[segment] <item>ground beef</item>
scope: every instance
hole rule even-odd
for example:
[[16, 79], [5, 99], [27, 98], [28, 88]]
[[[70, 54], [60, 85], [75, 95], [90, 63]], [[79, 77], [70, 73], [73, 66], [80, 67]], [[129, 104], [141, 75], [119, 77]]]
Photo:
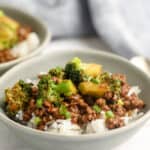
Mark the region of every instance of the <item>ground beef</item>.
[[32, 86], [32, 96], [35, 97], [38, 95], [38, 87], [36, 86]]
[[[63, 105], [65, 105], [70, 113], [71, 113], [71, 120], [72, 122], [77, 124], [82, 125], [86, 123], [95, 119], [100, 118], [100, 114], [97, 114], [85, 101], [80, 95], [74, 95], [68, 98], [69, 99], [64, 100]], [[50, 101], [46, 100], [44, 101], [43, 106], [42, 108], [38, 108], [37, 109], [34, 98], [29, 101], [29, 107], [24, 111], [23, 120], [24, 121], [28, 121], [32, 118], [32, 114], [34, 114], [42, 119], [40, 123], [37, 127], [37, 129], [44, 130], [43, 126], [44, 126], [50, 121], [57, 119], [65, 119], [65, 117], [59, 113], [59, 108], [53, 105]], [[35, 92], [34, 89], [33, 91]]]
[[94, 105], [95, 101], [95, 100], [92, 96], [85, 96], [83, 97], [86, 102], [87, 103], [89, 103], [87, 104], [91, 106]]
[[80, 111], [77, 105], [72, 105], [69, 107], [69, 111], [73, 113], [74, 114], [79, 114], [80, 112]]
[[81, 125], [86, 123], [92, 120], [96, 119], [100, 117], [100, 115], [95, 112], [88, 104], [87, 102], [86, 104], [86, 100], [82, 99], [80, 95], [74, 95], [70, 97], [70, 105], [68, 106], [70, 111], [73, 113], [77, 112], [75, 113], [77, 114], [72, 116], [72, 121], [73, 123], [77, 123]]
[[127, 82], [126, 77], [126, 76], [122, 74], [116, 73], [117, 74], [112, 74], [112, 78], [118, 80], [122, 81], [122, 83], [126, 83]]
[[112, 99], [115, 103], [119, 98], [120, 97], [116, 94], [114, 94], [112, 98]]
[[104, 98], [106, 98], [108, 100], [112, 99], [114, 94], [112, 93], [114, 92], [109, 91], [104, 94]]
[[100, 98], [96, 100], [96, 104], [99, 105], [102, 110], [106, 111], [110, 110], [109, 106], [107, 104], [105, 99], [104, 98]]
[[115, 115], [120, 116], [120, 117], [125, 116], [126, 112], [126, 110], [123, 106], [116, 104], [115, 104], [111, 106], [111, 108], [115, 114]]
[[113, 129], [121, 127], [125, 125], [124, 121], [119, 117], [117, 116], [113, 117], [115, 118], [110, 118], [106, 119], [106, 122], [105, 123], [107, 128], [109, 129]]
[[37, 127], [38, 130], [43, 130], [44, 132], [45, 128], [45, 124], [40, 123]]
[[124, 107], [129, 110], [131, 109], [135, 109], [136, 108], [140, 109], [144, 108], [145, 105], [144, 104], [143, 100], [139, 99], [139, 97], [135, 94], [130, 95], [132, 96], [126, 96], [126, 98], [124, 102]]
[[121, 88], [121, 94], [123, 97], [127, 95], [130, 89], [130, 87], [126, 82]]
[[102, 106], [106, 105], [106, 100], [104, 98], [100, 98], [96, 100], [96, 104], [100, 106], [100, 107], [104, 107]]
[[22, 41], [26, 39], [31, 31], [32, 31], [30, 26], [20, 26], [18, 30], [18, 33], [19, 41]]
[[1, 50], [0, 53], [0, 63], [2, 63], [10, 61], [15, 59], [17, 58], [13, 56], [11, 52], [11, 50]]

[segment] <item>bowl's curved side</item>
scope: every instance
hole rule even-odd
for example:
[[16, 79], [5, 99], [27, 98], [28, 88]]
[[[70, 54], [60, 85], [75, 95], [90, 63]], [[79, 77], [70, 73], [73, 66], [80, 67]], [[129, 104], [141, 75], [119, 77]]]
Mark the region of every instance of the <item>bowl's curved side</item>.
[[[118, 56], [107, 53], [97, 51], [75, 50], [77, 51], [71, 50], [61, 50], [51, 54], [47, 55], [44, 57], [40, 57], [29, 60], [18, 65], [13, 68], [7, 72], [1, 77], [0, 84], [0, 99], [3, 99], [4, 93], [3, 95], [3, 90], [7, 87], [12, 86], [17, 80], [21, 79], [32, 78], [36, 76], [40, 71], [47, 71], [51, 67], [58, 66], [58, 65], [62, 66], [64, 64], [69, 60], [76, 56], [80, 57], [84, 61], [94, 62], [102, 64], [106, 70], [110, 70], [112, 72], [118, 72], [122, 73], [127, 74], [127, 78], [129, 79], [129, 83], [140, 86], [143, 91], [142, 97], [147, 105], [147, 107], [145, 110], [145, 115], [133, 123], [119, 129], [113, 130], [106, 133], [96, 134], [91, 134], [79, 136], [75, 136], [57, 135], [40, 131], [23, 126], [11, 120], [4, 114], [0, 111], [0, 120], [3, 122], [21, 136], [29, 136], [29, 139], [34, 142], [41, 140], [42, 145], [44, 145], [44, 139], [52, 141], [57, 141], [61, 143], [68, 142], [72, 143], [76, 141], [77, 144], [81, 142], [85, 143], [85, 141], [91, 141], [94, 143], [98, 144], [98, 140], [106, 141], [110, 139], [113, 141], [118, 137], [126, 136], [126, 134], [132, 135], [130, 133], [134, 132], [146, 122], [150, 116], [150, 103], [149, 99], [150, 95], [149, 88], [150, 90], [150, 79], [147, 75], [131, 64], [126, 60]], [[31, 138], [35, 137], [36, 140], [31, 139]]]
[[0, 10], [3, 10], [6, 14], [15, 19], [23, 24], [28, 25], [30, 25], [34, 32], [36, 32], [38, 35], [40, 40], [40, 44], [39, 47], [34, 50], [31, 53], [24, 57], [19, 58], [15, 60], [1, 64], [0, 65], [0, 72], [5, 70], [22, 61], [32, 57], [40, 53], [43, 49], [48, 43], [50, 40], [51, 36], [47, 26], [41, 19], [32, 15], [28, 13], [23, 10], [14, 7], [9, 5], [2, 5], [1, 3], [0, 8]]

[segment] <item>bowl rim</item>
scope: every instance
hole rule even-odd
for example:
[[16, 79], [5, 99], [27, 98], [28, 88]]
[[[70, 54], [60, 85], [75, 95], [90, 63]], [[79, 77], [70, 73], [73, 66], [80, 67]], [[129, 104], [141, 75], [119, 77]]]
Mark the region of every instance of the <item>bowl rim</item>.
[[[60, 139], [63, 141], [82, 141], [99, 139], [103, 139], [108, 137], [111, 136], [117, 135], [137, 127], [144, 122], [146, 122], [150, 117], [150, 110], [148, 110], [142, 117], [129, 124], [128, 125], [117, 129], [111, 130], [108, 132], [98, 133], [92, 134], [74, 135], [65, 135], [50, 133], [51, 132], [46, 132], [35, 129], [25, 126], [22, 125], [14, 121], [9, 118], [4, 114], [1, 111], [0, 114], [0, 121], [1, 121], [8, 125], [6, 126], [11, 126], [11, 128], [15, 128], [17, 130], [21, 130], [19, 131], [24, 132], [29, 134], [33, 134], [37, 136], [42, 136], [47, 138], [56, 139]], [[79, 48], [75, 51], [72, 49], [63, 49], [55, 51], [55, 56], [57, 52], [59, 55], [60, 53], [63, 54], [66, 52], [70, 53], [75, 52], [86, 54], [88, 53], [88, 55], [93, 54], [109, 57], [115, 59], [124, 63], [130, 67], [132, 67], [134, 70], [139, 72], [140, 74], [141, 75], [146, 77], [149, 82], [150, 85], [150, 77], [145, 73], [141, 70], [132, 64], [126, 59], [118, 55], [113, 54], [109, 52], [106, 52], [98, 50], [93, 49], [89, 50], [84, 50], [83, 48], [79, 49]], [[34, 59], [28, 59], [30, 60], [21, 63], [15, 66], [9, 70], [1, 77], [0, 84], [0, 86], [4, 79], [21, 68], [24, 68], [24, 66], [27, 66], [34, 62], [38, 62], [39, 61], [45, 57], [48, 57], [53, 54], [52, 53], [48, 53], [48, 54], [33, 58]]]
[[48, 26], [45, 21], [44, 21], [40, 18], [30, 13], [29, 13], [23, 9], [13, 6], [9, 4], [5, 5], [7, 4], [0, 4], [0, 8], [8, 9], [14, 11], [19, 13], [17, 14], [21, 14], [22, 16], [22, 14], [29, 17], [30, 18], [36, 21], [40, 26], [44, 30], [45, 34], [43, 38], [43, 42], [41, 42], [39, 46], [36, 48], [30, 53], [25, 56], [9, 61], [8, 62], [0, 63], [0, 69], [3, 68], [11, 66], [16, 64], [20, 62], [28, 59], [34, 56], [40, 52], [49, 42], [51, 38], [51, 34], [48, 28]]

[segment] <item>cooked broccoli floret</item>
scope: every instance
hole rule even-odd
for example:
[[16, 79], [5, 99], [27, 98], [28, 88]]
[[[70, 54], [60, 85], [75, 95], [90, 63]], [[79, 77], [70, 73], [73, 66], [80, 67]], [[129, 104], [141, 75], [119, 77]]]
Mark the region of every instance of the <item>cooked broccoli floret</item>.
[[60, 97], [63, 95], [64, 96], [70, 96], [71, 94], [75, 94], [77, 91], [74, 85], [71, 80], [63, 80], [59, 83], [56, 83], [52, 80], [50, 75], [45, 75], [44, 77], [43, 75], [38, 84], [38, 90], [39, 92], [38, 99], [47, 100], [51, 101], [52, 102], [60, 101], [64, 98]]
[[67, 64], [66, 63], [65, 70], [65, 75], [67, 79], [70, 79], [76, 84], [80, 83], [83, 79], [82, 80], [82, 75], [81, 60], [78, 58], [74, 58], [72, 61]]
[[110, 87], [113, 92], [117, 94], [120, 94], [121, 90], [121, 81], [116, 79], [112, 79], [111, 84], [110, 82]]
[[90, 77], [94, 77], [94, 78], [100, 75], [100, 74], [102, 70], [102, 69], [101, 65], [95, 64], [90, 64], [82, 63], [80, 59], [76, 57], [72, 60], [72, 61], [67, 64], [66, 63], [65, 70], [65, 75], [67, 79], [71, 79], [75, 84], [77, 84], [81, 82], [86, 80], [86, 82], [89, 78]]
[[7, 102], [6, 108], [7, 106], [6, 110], [8, 114], [15, 114], [18, 110], [23, 109], [24, 105], [27, 103], [30, 98], [31, 92], [30, 93], [32, 85], [24, 82], [24, 81], [21, 80], [15, 84], [12, 88], [9, 88], [5, 90], [6, 104]]
[[39, 93], [38, 91], [38, 97], [43, 99], [47, 99], [50, 91], [51, 86], [50, 88], [51, 82], [51, 76], [49, 75], [43, 75], [40, 80], [38, 84], [38, 89]]
[[32, 94], [32, 88], [33, 84], [31, 83], [25, 83], [23, 80], [19, 80], [19, 84], [22, 88], [23, 91], [29, 96], [33, 95]]
[[67, 79], [71, 79], [73, 82], [77, 84], [81, 82], [82, 80], [82, 76], [81, 71], [77, 69], [75, 64], [73, 63], [68, 63], [65, 68], [65, 75]]
[[105, 72], [101, 74], [100, 77], [100, 83], [108, 83], [112, 92], [116, 92], [114, 93], [119, 94], [121, 91], [121, 81], [117, 79], [113, 79], [111, 74], [107, 72]]
[[59, 78], [63, 78], [64, 74], [64, 70], [60, 67], [56, 67], [56, 68], [51, 69], [50, 68], [49, 73], [51, 76], [55, 76]]
[[60, 98], [59, 95], [56, 90], [56, 86], [57, 86], [51, 78], [51, 76], [49, 75], [43, 75], [38, 84], [38, 89], [39, 93], [38, 94], [38, 98], [40, 98], [44, 100], [46, 99], [51, 101], [55, 101], [59, 99]]
[[65, 116], [66, 119], [69, 119], [71, 116], [70, 112], [68, 111], [65, 105], [61, 105], [59, 109], [59, 113], [64, 116]]

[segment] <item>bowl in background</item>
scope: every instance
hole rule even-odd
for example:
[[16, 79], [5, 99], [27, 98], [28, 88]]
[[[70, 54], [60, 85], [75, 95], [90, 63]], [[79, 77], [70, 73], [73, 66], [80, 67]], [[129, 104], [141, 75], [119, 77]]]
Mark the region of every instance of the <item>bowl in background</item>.
[[0, 96], [1, 104], [4, 97], [4, 89], [13, 85], [17, 80], [30, 78], [33, 79], [36, 77], [39, 72], [48, 71], [52, 67], [61, 66], [76, 56], [81, 58], [84, 62], [93, 62], [98, 63], [103, 65], [104, 69], [109, 71], [113, 73], [116, 72], [122, 73], [127, 75], [128, 82], [132, 85], [137, 85], [141, 88], [142, 92], [139, 96], [145, 101], [146, 105], [144, 110], [145, 114], [137, 120], [121, 128], [112, 130], [104, 133], [93, 134], [77, 135], [73, 136], [63, 135], [58, 135], [46, 132], [41, 131], [24, 126], [17, 123], [8, 118], [1, 107], [0, 112], [0, 121], [6, 125], [10, 130], [13, 134], [17, 135], [17, 139], [23, 139], [26, 143], [34, 148], [41, 150], [59, 150], [57, 149], [66, 150], [84, 150], [99, 149], [108, 150], [125, 142], [133, 136], [145, 123], [150, 117], [150, 103], [149, 99], [150, 95], [149, 88], [150, 90], [150, 79], [147, 75], [131, 64], [125, 59], [119, 56], [108, 53], [98, 51], [76, 50], [77, 51], [71, 50], [59, 50], [54, 53], [48, 54], [44, 56], [31, 59], [16, 66], [11, 69], [2, 76], [0, 82]]
[[3, 63], [0, 63], [0, 74], [9, 69], [9, 68], [22, 61], [30, 58], [40, 53], [43, 49], [48, 43], [50, 39], [50, 34], [48, 30], [48, 28], [43, 22], [43, 21], [36, 17], [26, 12], [25, 11], [18, 8], [13, 7], [10, 5], [0, 5], [0, 10], [4, 11], [6, 14], [7, 15], [11, 17], [17, 21], [24, 25], [28, 25], [31, 26], [32, 30], [38, 34], [40, 41], [40, 42], [39, 46], [30, 53], [27, 55], [11, 61]]

